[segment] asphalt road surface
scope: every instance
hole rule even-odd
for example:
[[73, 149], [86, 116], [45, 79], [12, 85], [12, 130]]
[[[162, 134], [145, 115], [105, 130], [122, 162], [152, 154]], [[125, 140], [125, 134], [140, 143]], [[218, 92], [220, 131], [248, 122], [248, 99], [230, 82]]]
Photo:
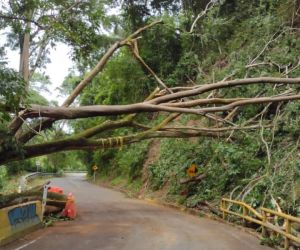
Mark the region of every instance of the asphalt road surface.
[[78, 210], [78, 218], [73, 221], [56, 222], [54, 227], [39, 230], [16, 241], [2, 248], [8, 250], [14, 249], [17, 250], [23, 249], [44, 250], [92, 250], [96, 249], [107, 250], [194, 250], [223, 250], [227, 249], [234, 250], [254, 250], [271, 249], [260, 245], [257, 238], [231, 226], [205, 218], [200, 218], [190, 215], [168, 208], [138, 200], [126, 198], [123, 194], [115, 191], [90, 184], [86, 181], [83, 176], [67, 176], [69, 177], [53, 179], [52, 184], [63, 187], [66, 193], [73, 192]]

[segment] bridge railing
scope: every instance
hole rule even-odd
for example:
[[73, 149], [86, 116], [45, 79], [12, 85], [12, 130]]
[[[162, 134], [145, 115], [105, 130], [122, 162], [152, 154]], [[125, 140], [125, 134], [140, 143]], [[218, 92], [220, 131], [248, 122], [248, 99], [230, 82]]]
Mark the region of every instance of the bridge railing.
[[[226, 219], [228, 213], [229, 214], [242, 218], [244, 223], [248, 221], [255, 223], [262, 226], [262, 233], [264, 237], [268, 229], [277, 233], [281, 235], [285, 238], [284, 249], [289, 249], [290, 243], [291, 240], [296, 242], [300, 244], [300, 238], [292, 234], [292, 229], [291, 224], [296, 223], [300, 224], [300, 218], [295, 217], [290, 215], [265, 208], [261, 208], [261, 214], [249, 205], [244, 202], [240, 201], [223, 198], [221, 201], [220, 209], [222, 213], [224, 219]], [[277, 216], [285, 221], [282, 227], [273, 224], [268, 221], [269, 215]], [[229, 209], [233, 206], [231, 205], [236, 205], [242, 208], [242, 213], [235, 212]]]

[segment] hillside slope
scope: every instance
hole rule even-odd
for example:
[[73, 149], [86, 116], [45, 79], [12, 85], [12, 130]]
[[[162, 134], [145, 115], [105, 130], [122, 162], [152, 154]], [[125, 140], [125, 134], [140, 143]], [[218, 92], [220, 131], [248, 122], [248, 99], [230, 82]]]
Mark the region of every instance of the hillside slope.
[[[158, 143], [154, 141], [141, 143], [117, 150], [97, 154], [94, 160], [103, 167], [100, 171], [102, 176], [107, 176], [111, 179], [121, 176], [130, 183], [135, 182], [139, 190], [143, 194], [163, 189], [167, 199], [192, 207], [204, 201], [217, 205], [223, 196], [246, 201], [254, 207], [264, 206], [274, 208], [278, 204], [285, 212], [300, 216], [300, 174], [299, 147], [300, 131], [299, 126], [300, 102], [284, 102], [265, 106], [254, 105], [236, 109], [229, 113], [223, 112], [222, 117], [237, 125], [250, 125], [254, 122], [263, 124], [271, 123], [272, 127], [262, 127], [254, 131], [235, 131], [229, 136], [225, 138], [163, 139]], [[198, 83], [210, 83], [226, 79], [265, 76], [296, 77], [300, 76], [300, 25], [298, 9], [299, 5], [298, 1], [253, 1], [241, 1], [232, 6], [226, 2], [219, 8], [214, 9], [205, 16], [197, 26], [197, 31], [194, 35], [180, 34], [181, 53], [175, 69], [164, 77], [167, 83], [176, 85], [176, 83], [187, 78], [187, 85]], [[298, 90], [291, 86], [286, 87], [282, 86], [253, 85], [229, 91], [225, 89], [213, 92], [211, 97], [235, 97], [241, 94], [245, 97], [254, 96], [262, 96], [266, 93], [277, 94], [281, 91], [297, 92]], [[186, 170], [193, 162], [198, 166], [198, 174], [205, 174], [205, 178], [200, 181], [181, 184], [182, 180], [188, 180]], [[199, 127], [207, 125], [207, 121], [192, 115], [185, 115], [176, 121], [176, 125], [188, 125], [192, 123]], [[168, 17], [166, 23], [174, 25], [172, 17]], [[219, 123], [209, 122], [210, 126], [218, 127]]]

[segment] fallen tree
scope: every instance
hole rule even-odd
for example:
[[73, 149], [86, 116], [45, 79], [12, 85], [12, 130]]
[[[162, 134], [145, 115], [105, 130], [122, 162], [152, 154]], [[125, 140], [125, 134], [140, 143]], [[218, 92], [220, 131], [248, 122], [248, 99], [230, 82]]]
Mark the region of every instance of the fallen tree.
[[[26, 202], [39, 200], [42, 201], [43, 195], [43, 186], [38, 186], [31, 189], [25, 191], [21, 193], [14, 193], [6, 195], [1, 195], [0, 193], [0, 208], [2, 208], [19, 204]], [[47, 196], [48, 197], [47, 204], [48, 205], [64, 208], [67, 199], [66, 195], [57, 193], [49, 192]]]
[[[0, 164], [68, 150], [93, 150], [117, 147], [153, 138], [167, 138], [210, 137], [231, 137], [232, 132], [237, 130], [241, 131], [273, 127], [272, 121], [263, 122], [253, 119], [245, 125], [238, 125], [231, 121], [236, 114], [238, 109], [244, 106], [277, 103], [284, 103], [299, 100], [300, 96], [296, 88], [290, 86], [300, 84], [300, 78], [286, 78], [264, 77], [227, 80], [190, 86], [169, 88], [144, 61], [139, 54], [138, 45], [138, 40], [141, 33], [155, 25], [162, 24], [162, 21], [156, 21], [138, 30], [126, 38], [113, 44], [103, 56], [95, 67], [76, 87], [60, 107], [45, 106], [30, 104], [24, 107], [10, 107], [4, 104], [0, 104], [0, 112], [10, 112], [13, 118], [9, 126], [9, 135], [16, 143], [17, 147], [7, 147], [5, 138], [0, 138]], [[154, 90], [144, 102], [122, 105], [70, 106], [76, 98], [95, 77], [100, 74], [108, 61], [117, 50], [125, 46], [131, 50], [133, 56], [150, 74], [156, 80], [159, 87]], [[51, 128], [55, 121], [102, 116], [116, 116], [127, 115], [116, 120], [107, 119], [103, 123], [76, 134], [59, 139], [38, 143], [31, 143], [33, 138], [42, 134], [44, 130]], [[255, 84], [281, 86], [282, 91], [278, 95], [268, 96], [238, 97], [239, 98], [214, 97], [214, 92], [223, 89], [231, 89]], [[180, 114], [194, 114], [214, 122], [209, 126], [178, 126], [173, 122]], [[147, 113], [150, 112], [164, 112], [166, 118], [157, 125], [153, 126], [138, 123], [135, 119], [138, 113]], [[114, 131], [124, 127], [136, 128], [137, 132], [123, 136], [102, 136], [103, 132]], [[17, 109], [17, 115], [13, 112]]]

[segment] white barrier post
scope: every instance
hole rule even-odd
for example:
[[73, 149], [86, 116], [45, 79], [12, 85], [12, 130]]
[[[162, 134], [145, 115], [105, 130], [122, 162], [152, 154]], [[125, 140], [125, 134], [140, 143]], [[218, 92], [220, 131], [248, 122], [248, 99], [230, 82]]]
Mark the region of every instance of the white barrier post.
[[47, 198], [48, 189], [50, 182], [51, 181], [47, 182], [44, 186], [43, 190], [42, 205], [42, 216], [43, 218], [44, 214]]

